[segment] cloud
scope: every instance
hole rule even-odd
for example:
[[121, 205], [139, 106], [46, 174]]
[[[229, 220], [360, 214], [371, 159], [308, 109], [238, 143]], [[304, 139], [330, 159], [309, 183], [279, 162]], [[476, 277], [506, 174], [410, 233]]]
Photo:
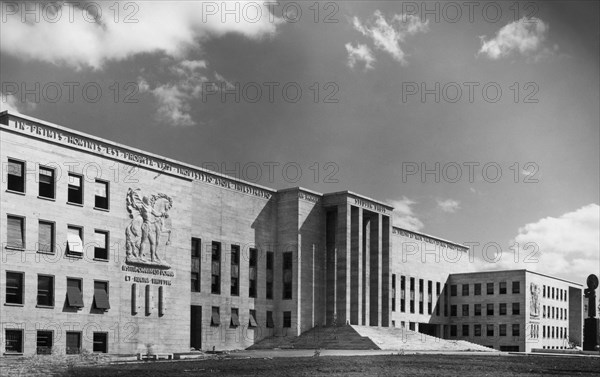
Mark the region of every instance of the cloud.
[[376, 10], [372, 18], [366, 22], [362, 22], [356, 15], [352, 20], [353, 27], [363, 35], [371, 39], [377, 49], [386, 52], [391, 55], [393, 59], [399, 62], [403, 65], [407, 65], [406, 55], [401, 47], [401, 43], [404, 43], [407, 36], [411, 36], [421, 32], [425, 32], [429, 31], [427, 19], [424, 23], [417, 17], [412, 15], [398, 14], [394, 15], [389, 23], [380, 11]]
[[355, 48], [351, 43], [347, 43], [345, 46], [348, 53], [348, 63], [347, 63], [350, 68], [354, 68], [356, 64], [360, 61], [364, 62], [364, 70], [373, 69], [373, 64], [376, 60], [373, 56], [371, 49], [367, 46], [363, 44], [358, 44]]
[[513, 253], [509, 256], [503, 256], [498, 267], [505, 269], [523, 268], [552, 275], [561, 275], [572, 280], [582, 280], [591, 273], [598, 273], [600, 266], [600, 206], [596, 204], [589, 204], [574, 211], [566, 213], [558, 217], [547, 217], [519, 228], [518, 232], [513, 241], [519, 244], [519, 253], [516, 257], [516, 263]]
[[[517, 51], [523, 55], [529, 56], [539, 51], [541, 52], [534, 57], [534, 61], [540, 60], [553, 53], [553, 50], [546, 47], [542, 48], [548, 31], [548, 25], [538, 18], [523, 18], [506, 25], [499, 30], [494, 38], [487, 41], [485, 36], [480, 37], [482, 45], [477, 55], [483, 55], [493, 60], [497, 60], [509, 56]], [[558, 49], [558, 45], [553, 45], [554, 52]]]
[[413, 211], [412, 207], [416, 202], [404, 196], [403, 195], [402, 199], [388, 201], [390, 205], [394, 206], [393, 217], [393, 225], [398, 227], [403, 228], [408, 230], [419, 231], [424, 228], [424, 224], [417, 218]]
[[460, 207], [460, 202], [452, 199], [447, 199], [443, 200], [441, 199], [436, 199], [438, 207], [444, 212], [451, 213], [457, 212], [456, 211], [461, 208]]
[[[273, 16], [263, 2], [241, 1], [233, 3], [201, 1], [177, 1], [166, 6], [161, 2], [132, 2], [127, 6], [120, 5], [120, 13], [116, 15], [114, 2], [56, 2], [54, 6], [29, 4], [37, 7], [37, 13], [45, 16], [36, 20], [29, 16], [23, 23], [24, 5], [14, 2], [18, 8], [7, 9], [3, 16], [0, 44], [2, 52], [25, 60], [33, 59], [58, 65], [64, 64], [77, 69], [88, 67], [100, 70], [107, 61], [120, 61], [142, 53], [162, 53], [170, 57], [182, 59], [190, 49], [199, 49], [200, 43], [211, 37], [217, 37], [230, 33], [237, 33], [256, 40], [274, 34], [282, 19]], [[239, 10], [230, 14], [223, 11], [225, 7]]]
[[31, 102], [27, 101], [25, 103], [19, 102], [18, 98], [13, 95], [0, 92], [0, 112], [7, 110], [11, 112], [21, 113], [28, 112], [33, 110], [37, 107], [36, 103]]

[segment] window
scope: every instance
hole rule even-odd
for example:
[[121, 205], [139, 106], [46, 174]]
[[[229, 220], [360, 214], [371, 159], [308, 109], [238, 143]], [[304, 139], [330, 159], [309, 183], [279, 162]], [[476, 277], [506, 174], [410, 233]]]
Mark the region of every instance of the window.
[[405, 276], [401, 276], [400, 281], [401, 288], [400, 295], [400, 310], [401, 312], [405, 312], [406, 308], [405, 307], [405, 294], [406, 278]]
[[71, 307], [80, 308], [84, 306], [83, 302], [82, 287], [82, 280], [77, 278], [67, 278], [67, 305]]
[[494, 293], [494, 283], [487, 283], [487, 295], [493, 295]]
[[94, 281], [94, 293], [93, 304], [94, 308], [106, 311], [106, 310], [110, 309], [109, 298], [108, 282], [104, 281]]
[[14, 304], [21, 305], [23, 304], [24, 288], [24, 273], [20, 272], [14, 272], [6, 271], [6, 304]]
[[423, 303], [423, 298], [424, 300], [423, 293], [424, 285], [424, 281], [423, 279], [419, 279], [419, 312], [420, 314], [424, 314]]
[[94, 257], [96, 259], [108, 260], [108, 246], [107, 248], [109, 236], [108, 232], [100, 230], [95, 230], [95, 235], [94, 233], [95, 238]]
[[450, 315], [454, 317], [455, 316], [457, 316], [457, 305], [451, 305]]
[[547, 286], [543, 285], [543, 297], [545, 298], [547, 296], [546, 293], [546, 287]]
[[467, 284], [463, 284], [462, 287], [462, 296], [469, 296], [469, 285]]
[[220, 324], [220, 316], [219, 307], [212, 307], [211, 320], [211, 326], [219, 326]]
[[395, 312], [396, 310], [396, 275], [394, 274], [392, 274], [392, 289], [391, 293], [392, 311]]
[[268, 299], [272, 299], [273, 297], [273, 281], [274, 259], [274, 253], [268, 251], [266, 255], [266, 298]]
[[5, 329], [5, 353], [23, 353], [23, 330], [17, 329]]
[[82, 176], [72, 173], [68, 173], [68, 202], [75, 204], [83, 204], [83, 183]]
[[414, 299], [415, 285], [415, 278], [411, 277], [410, 280], [410, 313], [414, 313], [415, 311]]
[[506, 294], [507, 292], [507, 283], [505, 282], [500, 282], [499, 285], [499, 294]]
[[221, 264], [221, 243], [212, 241], [212, 245], [211, 256], [212, 263], [211, 292], [213, 294], [220, 294], [220, 286]]
[[513, 281], [512, 284], [512, 293], [515, 294], [519, 294], [520, 292], [520, 282], [518, 281]]
[[293, 265], [292, 258], [292, 252], [284, 252], [283, 255], [283, 299], [292, 299], [292, 273], [293, 275], [292, 269]]
[[512, 327], [512, 335], [515, 336], [520, 336], [520, 325], [518, 324], [513, 324]]
[[274, 326], [273, 315], [272, 311], [267, 311], [266, 314], [266, 327], [269, 328], [273, 328]]
[[512, 303], [512, 314], [515, 315], [519, 315], [520, 313], [520, 303], [516, 302], [518, 303]]
[[17, 160], [8, 159], [7, 174], [7, 190], [24, 193], [25, 191], [25, 163]]
[[200, 292], [201, 287], [200, 274], [201, 248], [201, 239], [197, 238], [192, 238], [191, 243], [191, 292]]
[[83, 257], [83, 228], [78, 226], [68, 226], [67, 233], [67, 255]]
[[109, 182], [103, 181], [96, 179], [95, 182], [95, 205], [94, 203], [95, 208], [109, 210]]
[[469, 305], [467, 304], [463, 304], [462, 307], [462, 316], [465, 317], [469, 316]]
[[474, 336], [481, 336], [481, 325], [479, 324], [475, 324], [474, 327]]
[[464, 337], [468, 337], [469, 335], [469, 325], [465, 324], [463, 325], [462, 326], [462, 336]]
[[291, 311], [284, 311], [283, 314], [283, 327], [286, 328], [291, 328]]
[[94, 332], [93, 335], [93, 352], [98, 353], [107, 353], [108, 351], [108, 333], [104, 332]]
[[257, 296], [257, 277], [258, 255], [258, 251], [254, 248], [250, 248], [249, 251], [249, 297], [256, 298]]
[[474, 295], [481, 295], [481, 283], [477, 283], [475, 284], [474, 285]]
[[45, 198], [54, 199], [55, 197], [54, 169], [49, 168], [40, 166], [39, 169], [39, 196]]
[[492, 303], [488, 303], [487, 305], [487, 309], [486, 314], [489, 316], [493, 316], [494, 314], [494, 304]]
[[81, 332], [73, 332], [67, 331], [66, 334], [66, 354], [79, 354], [81, 351]]
[[230, 326], [231, 328], [235, 328], [239, 326], [240, 325], [239, 318], [239, 313], [238, 308], [231, 308], [231, 313]]
[[506, 336], [507, 334], [507, 328], [506, 324], [500, 324], [499, 327], [499, 336]]
[[474, 315], [477, 316], [481, 316], [481, 304], [475, 304], [474, 307]]
[[45, 221], [39, 221], [38, 226], [38, 251], [45, 253], [54, 253], [55, 238], [54, 223]]
[[452, 286], [451, 284], [451, 296], [457, 296], [457, 285], [453, 284]]
[[450, 336], [452, 337], [456, 337], [457, 335], [457, 325], [451, 325], [450, 328]]
[[[440, 282], [436, 282], [436, 298], [439, 298], [441, 289], [440, 290], [441, 286]], [[436, 306], [436, 315], [439, 316], [440, 314], [440, 301], [439, 299], [435, 301], [437, 302]]]
[[46, 275], [38, 275], [38, 284], [37, 301], [37, 305], [39, 306], [54, 307], [54, 277]]
[[26, 248], [25, 247], [25, 220], [23, 217], [7, 215], [7, 247], [22, 249]]
[[239, 296], [239, 271], [240, 253], [240, 249], [239, 245], [231, 245], [231, 264], [230, 262], [231, 270], [231, 281], [230, 292], [231, 296]]
[[37, 330], [36, 349], [36, 354], [51, 354], [51, 350], [53, 345], [53, 332], [45, 330]]
[[249, 312], [249, 328], [253, 328], [259, 326], [257, 325], [256, 316], [256, 310], [252, 309], [250, 309]]
[[486, 327], [486, 336], [491, 337], [495, 336], [494, 335], [494, 325], [492, 324], [487, 324]]
[[432, 314], [432, 297], [433, 299], [432, 292], [433, 285], [432, 281], [429, 280], [428, 283], [428, 309], [427, 313], [430, 314]]
[[163, 316], [164, 315], [166, 310], [165, 299], [164, 287], [159, 285], [158, 290], [158, 312], [159, 316]]
[[507, 307], [506, 303], [500, 303], [499, 306], [499, 315], [506, 315], [507, 313]]

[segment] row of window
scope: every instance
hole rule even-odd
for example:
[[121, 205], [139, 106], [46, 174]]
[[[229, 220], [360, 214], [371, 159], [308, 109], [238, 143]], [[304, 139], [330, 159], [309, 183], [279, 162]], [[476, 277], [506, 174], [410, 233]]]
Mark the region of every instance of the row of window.
[[550, 326], [543, 326], [542, 336], [543, 338], [558, 339], [564, 339], [568, 338], [568, 331], [566, 327]]
[[[202, 241], [198, 238], [192, 238], [191, 243], [191, 292], [201, 292], [201, 265]], [[213, 241], [210, 245], [211, 247], [211, 294], [221, 294], [222, 255], [220, 242]], [[240, 246], [232, 243], [230, 250], [230, 296], [240, 296]], [[293, 261], [293, 256], [292, 252], [284, 252], [282, 255], [283, 260], [282, 267], [282, 299], [292, 299]], [[258, 249], [254, 248], [250, 248], [248, 262], [248, 297], [255, 298], [258, 296]], [[266, 272], [265, 276], [266, 284], [265, 297], [268, 299], [273, 299], [273, 283], [275, 254], [267, 250], [266, 255]]]
[[[498, 294], [508, 294], [508, 284], [505, 280], [498, 283]], [[488, 282], [486, 285], [486, 295], [495, 295], [495, 284], [492, 282]], [[520, 294], [520, 281], [512, 281], [511, 288], [512, 294]], [[473, 295], [482, 295], [482, 283], [473, 283]], [[470, 296], [470, 284], [461, 284], [461, 296]], [[450, 296], [458, 296], [458, 285], [453, 283], [450, 287]]]
[[543, 318], [555, 319], [560, 320], [567, 320], [567, 310], [566, 308], [562, 308], [550, 306], [543, 305], [543, 309], [542, 314]]
[[[409, 313], [415, 313], [415, 291], [417, 280], [413, 277], [409, 277], [409, 295]], [[418, 290], [419, 294], [418, 301], [418, 310], [419, 314], [424, 314], [425, 285], [424, 279], [418, 279]], [[400, 276], [400, 312], [406, 312], [406, 276]], [[427, 314], [432, 314], [433, 310], [433, 297], [434, 293], [433, 288], [433, 281], [429, 280], [427, 282]], [[392, 301], [392, 311], [396, 311], [396, 298], [397, 294], [396, 285], [396, 275], [392, 274], [392, 289], [391, 293]], [[435, 282], [436, 302], [440, 295], [441, 291], [441, 282]], [[436, 315], [439, 315], [439, 305], [435, 307]]]
[[[236, 328], [241, 326], [239, 318], [239, 308], [231, 308], [228, 326], [231, 328]], [[212, 307], [210, 326], [218, 326], [222, 325], [220, 307]], [[284, 311], [282, 314], [282, 328], [291, 328], [292, 321], [291, 320], [291, 311]], [[249, 328], [254, 328], [259, 326], [256, 320], [256, 310], [250, 308], [249, 313], [249, 322], [247, 324]], [[266, 322], [265, 324], [266, 328], [274, 328], [273, 311], [266, 311]]]
[[543, 285], [543, 297], [546, 298], [553, 299], [561, 301], [567, 301], [568, 299], [568, 295], [567, 290], [562, 289]]
[[[491, 324], [487, 324], [484, 326], [480, 324], [474, 324], [472, 330], [473, 331], [472, 336], [479, 337], [483, 335], [482, 329], [485, 329], [485, 336], [490, 337], [496, 336], [496, 326], [498, 329], [497, 336], [508, 336], [507, 330], [509, 325], [505, 324], [501, 324], [497, 325]], [[471, 332], [471, 325], [467, 324], [463, 324], [461, 327], [461, 337], [470, 337]], [[515, 323], [511, 325], [512, 332], [512, 336], [516, 337], [520, 336], [520, 324]], [[458, 337], [458, 325], [450, 325], [450, 337]]]
[[[7, 181], [7, 190], [13, 192], [25, 194], [26, 190], [26, 162], [8, 158]], [[55, 199], [56, 189], [56, 178], [55, 169], [50, 167], [40, 165], [38, 168], [38, 197], [48, 199]], [[72, 173], [68, 173], [67, 201], [69, 204], [84, 205], [84, 182], [83, 175]], [[109, 182], [95, 178], [94, 185], [94, 208], [98, 209], [109, 210]]]
[[[24, 305], [25, 297], [25, 272], [6, 271], [6, 288], [5, 303], [11, 305]], [[37, 297], [36, 302], [38, 307], [55, 307], [55, 278], [51, 275], [37, 274]], [[80, 309], [84, 307], [83, 298], [83, 279], [79, 278], [68, 277], [66, 280], [66, 306]], [[109, 285], [107, 281], [100, 281], [94, 280], [93, 287], [93, 297], [92, 308], [104, 311], [110, 309], [109, 298]]]
[[[472, 305], [466, 304], [462, 304], [461, 309], [461, 316], [466, 317], [471, 316], [470, 306]], [[498, 303], [498, 315], [508, 315], [507, 311], [508, 303]], [[495, 306], [492, 302], [485, 305], [487, 316], [495, 316]], [[482, 304], [473, 304], [473, 316], [482, 316]], [[516, 302], [512, 304], [512, 315], [520, 315], [520, 303]], [[450, 316], [454, 317], [458, 316], [458, 305], [450, 305]]]
[[[24, 330], [20, 329], [5, 329], [5, 353], [23, 353], [24, 345]], [[36, 335], [36, 354], [50, 354], [54, 345], [54, 331], [50, 330], [37, 330]], [[75, 331], [66, 331], [66, 354], [80, 354], [81, 348], [82, 333]], [[108, 333], [104, 332], [93, 332], [93, 352], [100, 353], [108, 353]]]
[[[7, 248], [26, 249], [26, 217], [11, 214], [7, 216]], [[55, 254], [58, 245], [55, 241], [56, 237], [56, 227], [54, 222], [45, 220], [38, 220], [38, 230], [37, 251], [42, 253]], [[83, 257], [84, 250], [83, 235], [84, 231], [83, 227], [75, 225], [67, 225], [66, 255], [74, 257]], [[109, 231], [94, 229], [94, 259], [108, 260]]]

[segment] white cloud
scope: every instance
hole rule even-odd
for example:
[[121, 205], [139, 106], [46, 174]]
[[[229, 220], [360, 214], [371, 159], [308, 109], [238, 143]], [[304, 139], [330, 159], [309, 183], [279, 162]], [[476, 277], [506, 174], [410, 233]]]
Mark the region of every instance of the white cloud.
[[394, 200], [390, 200], [388, 203], [394, 207], [393, 216], [393, 225], [398, 227], [403, 228], [408, 230], [419, 231], [423, 229], [424, 225], [416, 216], [413, 211], [412, 207], [416, 202], [404, 196], [403, 195], [402, 199]]
[[19, 102], [18, 98], [13, 95], [2, 93], [0, 91], [0, 112], [7, 110], [11, 112], [22, 113], [31, 111], [35, 109], [37, 105], [35, 103], [27, 101], [25, 103]]
[[429, 20], [422, 22], [418, 17], [411, 15], [398, 14], [393, 16], [390, 24], [379, 10], [376, 10], [372, 19], [363, 23], [358, 17], [354, 17], [352, 21], [354, 28], [365, 36], [371, 39], [377, 49], [387, 52], [397, 61], [404, 65], [407, 64], [406, 55], [400, 44], [405, 42], [406, 37], [422, 32], [426, 32], [429, 30], [428, 25]]
[[460, 202], [453, 199], [446, 199], [444, 200], [440, 199], [436, 199], [438, 207], [444, 212], [451, 213], [453, 213], [460, 209]]
[[371, 49], [367, 46], [363, 44], [358, 44], [355, 48], [351, 43], [347, 43], [345, 46], [348, 53], [348, 63], [347, 63], [350, 68], [354, 68], [357, 63], [361, 61], [364, 62], [364, 70], [373, 69], [373, 64], [376, 60], [373, 56]]
[[508, 269], [523, 268], [552, 275], [559, 275], [575, 280], [582, 280], [591, 273], [598, 273], [600, 266], [600, 206], [596, 204], [590, 204], [571, 212], [566, 213], [558, 217], [547, 217], [521, 227], [513, 241], [518, 243], [519, 249], [518, 262], [515, 262], [514, 255], [503, 256], [498, 265], [499, 268]]
[[[523, 18], [506, 25], [499, 30], [494, 38], [487, 40], [485, 36], [480, 37], [482, 45], [477, 55], [483, 54], [491, 59], [496, 60], [510, 55], [516, 51], [524, 55], [530, 55], [541, 50], [540, 55], [540, 59], [553, 51], [542, 47], [548, 31], [548, 25], [538, 18]], [[554, 50], [558, 49], [558, 45], [554, 45]], [[536, 57], [534, 61], [540, 60]]]
[[[138, 54], [162, 52], [168, 56], [180, 59], [191, 49], [197, 49], [200, 43], [208, 38], [221, 36], [228, 33], [237, 33], [255, 39], [274, 34], [282, 20], [272, 15], [264, 3], [248, 1], [234, 2], [184, 1], [172, 1], [166, 7], [164, 2], [133, 2], [126, 10], [122, 4], [115, 23], [114, 2], [93, 2], [91, 8], [87, 2], [57, 2], [58, 6], [52, 7], [38, 5], [38, 12], [43, 15], [37, 22], [30, 18], [22, 22], [24, 4], [20, 5], [17, 12], [4, 12], [0, 40], [1, 51], [25, 60], [32, 59], [52, 63], [57, 65], [64, 64], [79, 69], [85, 67], [100, 69], [106, 62], [123, 60]], [[234, 14], [223, 12], [225, 7], [232, 9], [237, 6], [240, 10]], [[101, 9], [101, 17], [96, 19], [100, 22], [91, 22], [97, 9]], [[139, 22], [125, 22], [126, 15]], [[48, 22], [53, 17], [56, 21]]]

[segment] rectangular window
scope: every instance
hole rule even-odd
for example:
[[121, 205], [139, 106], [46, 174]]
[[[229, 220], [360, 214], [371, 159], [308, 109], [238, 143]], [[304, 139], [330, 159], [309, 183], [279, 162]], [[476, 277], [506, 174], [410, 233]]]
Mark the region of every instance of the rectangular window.
[[428, 303], [428, 309], [427, 313], [430, 314], [432, 314], [432, 309], [433, 291], [432, 293], [433, 286], [433, 282], [429, 280], [428, 281], [428, 293], [427, 297]]
[[493, 295], [494, 293], [494, 283], [487, 283], [487, 295]]
[[547, 286], [543, 285], [543, 297], [545, 298], [547, 296], [546, 291], [546, 287]]
[[67, 278], [67, 305], [71, 307], [80, 308], [84, 306], [83, 302], [82, 285], [82, 279], [74, 278]]
[[499, 285], [499, 294], [506, 294], [507, 292], [507, 283], [505, 282], [500, 282]]
[[405, 312], [406, 311], [405, 304], [405, 299], [406, 293], [405, 295], [406, 285], [406, 278], [405, 276], [401, 276], [400, 281], [400, 286], [401, 284], [400, 290], [400, 310], [401, 312]]
[[410, 313], [415, 313], [415, 301], [414, 303], [415, 295], [415, 278], [411, 277], [410, 280]]
[[436, 304], [436, 315], [439, 316], [440, 314], [440, 300], [439, 300], [441, 288], [441, 284], [440, 282], [436, 282], [436, 299], [437, 297]]
[[211, 326], [220, 326], [220, 311], [219, 307], [212, 307], [211, 320]]
[[451, 286], [451, 290], [450, 293], [452, 297], [457, 296], [457, 286], [456, 284], [452, 284]]
[[269, 251], [267, 251], [266, 256], [266, 298], [269, 299], [273, 299], [273, 283], [274, 257], [274, 253]]
[[5, 353], [23, 353], [23, 330], [17, 329], [5, 329]]
[[420, 314], [424, 314], [424, 307], [423, 309], [424, 302], [423, 304], [424, 296], [424, 291], [423, 293], [424, 285], [424, 281], [423, 279], [419, 279], [419, 312]]
[[464, 337], [468, 337], [469, 335], [469, 325], [465, 324], [463, 325], [462, 326], [462, 336]]
[[474, 295], [481, 295], [481, 283], [477, 283], [475, 284], [474, 285]]
[[68, 202], [75, 204], [83, 204], [83, 183], [82, 176], [72, 173], [68, 173]]
[[197, 238], [192, 238], [191, 243], [191, 292], [200, 292], [200, 272], [201, 250], [201, 239]]
[[79, 354], [81, 351], [81, 332], [75, 332], [67, 331], [66, 334], [66, 354]]
[[454, 317], [457, 316], [457, 305], [451, 305], [450, 310], [450, 316]]
[[395, 312], [396, 310], [396, 275], [394, 274], [392, 274], [392, 288], [391, 295], [392, 307], [392, 311]]
[[107, 231], [95, 230], [94, 237], [95, 235], [94, 258], [98, 259], [108, 260], [108, 251], [109, 235]]
[[462, 307], [462, 316], [465, 317], [469, 316], [469, 305], [467, 304], [463, 304]]
[[494, 335], [494, 325], [492, 324], [487, 324], [486, 327], [486, 336], [489, 337], [493, 337]]
[[51, 350], [53, 345], [53, 332], [45, 330], [38, 330], [36, 335], [36, 354], [51, 354]]
[[274, 328], [273, 314], [272, 311], [267, 311], [266, 314], [266, 327], [269, 328]]
[[474, 327], [474, 336], [481, 336], [481, 325], [479, 324], [475, 324]]
[[450, 328], [450, 336], [452, 337], [456, 337], [457, 335], [457, 325], [451, 325]]
[[7, 174], [7, 190], [23, 193], [25, 192], [25, 163], [17, 160], [8, 159]]
[[512, 284], [512, 293], [515, 294], [519, 294], [520, 292], [520, 282], [518, 281], [513, 281]]
[[474, 315], [477, 316], [481, 316], [481, 304], [474, 304]]
[[25, 247], [25, 218], [16, 216], [7, 215], [7, 247], [22, 249], [26, 248]]
[[221, 276], [221, 243], [212, 241], [212, 247], [211, 256], [212, 264], [211, 271], [212, 269], [211, 286], [211, 294], [220, 294]]
[[106, 310], [110, 309], [109, 298], [109, 291], [108, 282], [104, 281], [94, 281], [94, 291], [93, 304], [94, 308], [106, 311]]
[[515, 336], [520, 336], [520, 325], [518, 324], [513, 324], [512, 327], [512, 335]]
[[230, 326], [231, 328], [235, 328], [239, 326], [240, 324], [239, 317], [239, 313], [238, 308], [231, 308], [231, 313]]
[[507, 334], [507, 325], [505, 324], [500, 324], [499, 327], [499, 336], [506, 336]]
[[38, 224], [38, 251], [45, 253], [54, 253], [55, 249], [55, 236], [54, 223], [40, 220]]
[[231, 269], [230, 271], [231, 275], [231, 281], [230, 292], [231, 296], [239, 296], [239, 273], [240, 253], [240, 249], [239, 245], [231, 245], [231, 261], [230, 265]]
[[250, 309], [249, 312], [249, 328], [253, 328], [259, 326], [257, 325], [256, 316], [256, 310], [252, 309]]
[[82, 257], [83, 255], [83, 228], [78, 226], [73, 226], [69, 225], [67, 231], [67, 255]]
[[39, 306], [54, 307], [54, 277], [46, 275], [38, 275], [37, 305]]
[[469, 284], [463, 284], [462, 287], [462, 296], [469, 296]]
[[292, 252], [284, 252], [283, 255], [283, 299], [292, 299], [292, 281], [293, 275], [292, 277], [293, 272], [292, 267], [293, 267], [292, 256]]
[[95, 202], [94, 204], [95, 208], [104, 209], [109, 210], [109, 182], [103, 181], [96, 179], [95, 182]]
[[486, 314], [489, 316], [493, 316], [494, 314], [494, 304], [492, 303], [488, 303], [487, 305], [487, 309]]
[[93, 352], [96, 353], [107, 353], [108, 351], [108, 333], [104, 332], [94, 332], [93, 335]]
[[505, 303], [500, 303], [499, 306], [499, 315], [506, 315], [507, 313], [507, 304]]
[[283, 327], [286, 328], [291, 328], [291, 311], [284, 311], [283, 314]]
[[257, 278], [258, 256], [258, 251], [254, 248], [250, 248], [249, 251], [249, 297], [253, 298], [257, 298]]
[[44, 198], [55, 199], [55, 186], [54, 169], [49, 168], [40, 166], [39, 169], [39, 196]]
[[6, 271], [6, 304], [14, 304], [21, 305], [23, 304], [24, 288], [24, 273], [20, 272], [14, 272]]

